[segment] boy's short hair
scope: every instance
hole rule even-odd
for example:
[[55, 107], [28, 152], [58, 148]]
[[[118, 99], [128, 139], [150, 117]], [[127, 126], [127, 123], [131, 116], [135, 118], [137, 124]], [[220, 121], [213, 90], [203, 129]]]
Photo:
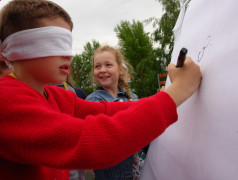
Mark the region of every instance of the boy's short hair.
[[70, 16], [69, 15], [63, 8], [56, 4], [50, 1], [46, 0], [13, 0], [3, 7], [0, 13], [0, 40], [3, 41], [10, 35], [16, 32], [23, 30], [41, 27], [41, 19], [43, 18], [47, 18], [62, 17], [73, 29], [73, 24]]

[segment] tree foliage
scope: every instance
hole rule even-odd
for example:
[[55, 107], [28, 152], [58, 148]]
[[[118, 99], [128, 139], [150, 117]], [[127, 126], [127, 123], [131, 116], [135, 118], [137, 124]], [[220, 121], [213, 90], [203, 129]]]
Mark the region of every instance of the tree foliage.
[[[153, 17], [144, 22], [153, 23], [154, 31], [151, 36], [145, 32], [143, 23], [138, 21], [133, 20], [131, 24], [129, 21], [122, 21], [116, 26], [114, 30], [118, 38], [119, 46], [126, 60], [131, 64], [135, 71], [134, 78], [130, 84], [132, 92], [133, 90], [140, 98], [152, 95], [157, 92], [158, 84], [157, 75], [166, 71], [166, 67], [170, 61], [174, 43], [173, 29], [180, 11], [180, 4], [179, 0], [157, 0], [163, 7], [164, 13], [160, 19]], [[75, 56], [71, 64], [73, 78], [76, 82], [76, 86], [81, 87], [89, 95], [95, 88], [94, 84], [90, 75], [92, 64], [91, 57], [99, 46], [99, 42], [93, 40], [92, 43], [86, 42], [83, 53]], [[160, 45], [156, 48], [152, 47], [154, 42]]]
[[144, 97], [149, 96], [156, 93], [158, 87], [157, 82], [157, 69], [155, 65], [156, 63], [156, 59], [151, 40], [150, 39], [149, 34], [144, 31], [144, 27], [142, 22], [137, 21], [133, 20], [132, 24], [128, 21], [122, 21], [118, 24], [114, 30], [119, 40], [119, 45], [122, 52], [127, 61], [132, 65], [135, 71], [134, 78], [131, 82], [131, 89], [135, 91], [136, 94], [140, 97]]
[[76, 84], [76, 87], [80, 87], [81, 88], [88, 94], [92, 93], [94, 91], [95, 87], [91, 77], [90, 78], [90, 73], [92, 69], [92, 63], [91, 58], [95, 51], [99, 46], [101, 44], [95, 40], [93, 40], [92, 43], [88, 42], [86, 44], [84, 47], [84, 52], [83, 50], [82, 54], [75, 55], [71, 63], [71, 71], [72, 77], [74, 80]]
[[164, 13], [160, 19], [153, 17], [145, 21], [148, 23], [153, 22], [153, 27], [154, 25], [155, 30], [152, 34], [153, 40], [159, 44], [159, 46], [156, 50], [156, 53], [158, 61], [162, 62], [163, 70], [166, 71], [166, 68], [168, 64], [169, 64], [171, 60], [171, 56], [173, 49], [174, 44], [174, 40], [173, 29], [176, 23], [180, 10], [180, 1], [178, 0], [155, 0], [159, 2], [160, 2], [163, 7], [163, 9]]

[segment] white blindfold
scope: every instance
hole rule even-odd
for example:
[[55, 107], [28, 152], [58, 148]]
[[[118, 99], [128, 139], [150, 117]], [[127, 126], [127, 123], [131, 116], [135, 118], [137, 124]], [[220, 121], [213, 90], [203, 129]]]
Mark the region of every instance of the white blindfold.
[[10, 61], [21, 60], [31, 59], [44, 57], [55, 56], [68, 56], [73, 57], [72, 50], [72, 32], [69, 30], [64, 28], [52, 26], [47, 27], [43, 27], [25, 30], [14, 33], [7, 37], [2, 43], [0, 41], [0, 60], [6, 60], [6, 59]]

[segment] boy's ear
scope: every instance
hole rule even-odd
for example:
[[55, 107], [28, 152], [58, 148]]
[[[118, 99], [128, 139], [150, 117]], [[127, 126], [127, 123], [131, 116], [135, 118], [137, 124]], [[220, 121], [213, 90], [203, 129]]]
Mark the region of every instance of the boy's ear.
[[5, 59], [5, 61], [6, 65], [10, 68], [12, 68], [11, 62], [9, 60]]

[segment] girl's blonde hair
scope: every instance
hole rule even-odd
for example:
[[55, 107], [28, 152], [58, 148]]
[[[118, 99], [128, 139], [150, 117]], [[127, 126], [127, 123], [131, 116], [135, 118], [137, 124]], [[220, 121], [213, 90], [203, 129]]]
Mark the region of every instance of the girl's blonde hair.
[[[94, 59], [96, 55], [96, 54], [104, 52], [109, 52], [113, 54], [116, 58], [116, 61], [119, 67], [118, 71], [121, 68], [123, 68], [123, 71], [125, 71], [125, 69], [122, 64], [123, 64], [123, 63], [127, 65], [128, 64], [124, 59], [122, 54], [120, 50], [107, 45], [103, 46], [101, 46], [97, 49], [92, 57], [92, 66], [94, 67]], [[131, 94], [130, 94], [128, 82], [124, 80], [123, 75], [124, 74], [120, 74], [119, 76], [118, 83], [120, 86], [126, 90], [126, 95], [127, 95], [130, 100], [131, 98]], [[90, 74], [93, 74], [94, 69], [93, 67], [92, 69], [92, 73]]]

